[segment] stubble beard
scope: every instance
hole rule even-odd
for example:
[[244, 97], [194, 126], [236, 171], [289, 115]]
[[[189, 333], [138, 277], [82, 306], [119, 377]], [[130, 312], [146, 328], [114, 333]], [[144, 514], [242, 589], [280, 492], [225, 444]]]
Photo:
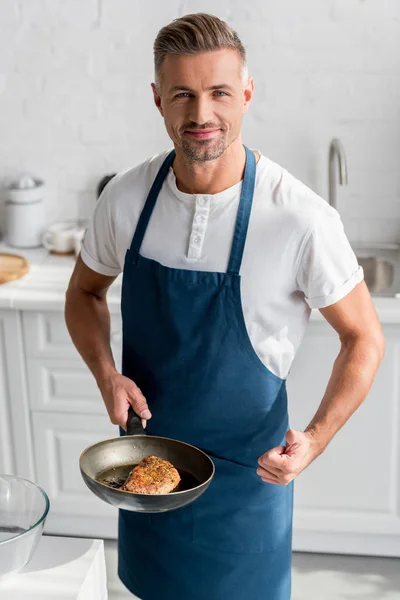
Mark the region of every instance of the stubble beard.
[[226, 138], [224, 132], [217, 140], [189, 140], [185, 138], [181, 138], [181, 149], [187, 162], [204, 162], [218, 159], [225, 151], [231, 143]]

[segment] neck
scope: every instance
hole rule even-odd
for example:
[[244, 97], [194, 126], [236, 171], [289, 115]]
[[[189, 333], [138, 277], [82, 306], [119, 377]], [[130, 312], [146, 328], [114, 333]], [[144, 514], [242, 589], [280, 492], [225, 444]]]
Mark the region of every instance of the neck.
[[175, 147], [176, 155], [172, 166], [176, 179], [176, 184], [179, 190], [185, 193], [192, 194], [216, 194], [234, 185], [242, 180], [244, 175], [245, 159], [245, 152], [240, 135], [225, 151], [218, 159], [204, 162], [196, 162], [188, 161], [179, 147]]

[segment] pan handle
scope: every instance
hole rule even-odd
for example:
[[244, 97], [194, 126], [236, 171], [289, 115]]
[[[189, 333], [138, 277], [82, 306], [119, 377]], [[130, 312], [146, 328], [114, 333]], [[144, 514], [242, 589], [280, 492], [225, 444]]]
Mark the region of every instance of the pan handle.
[[147, 435], [146, 431], [143, 427], [141, 422], [141, 418], [136, 414], [131, 405], [128, 410], [127, 424], [127, 435]]

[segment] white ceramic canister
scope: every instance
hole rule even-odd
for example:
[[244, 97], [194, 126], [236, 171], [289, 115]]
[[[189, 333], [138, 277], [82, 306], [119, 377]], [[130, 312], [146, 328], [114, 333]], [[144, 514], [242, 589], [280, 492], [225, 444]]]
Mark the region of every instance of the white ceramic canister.
[[7, 200], [5, 205], [6, 213], [6, 232], [5, 237], [6, 243], [12, 246], [20, 248], [39, 247], [42, 243], [42, 236], [46, 226], [46, 213], [43, 199], [30, 203], [14, 203]]
[[24, 175], [18, 180], [13, 182], [6, 190], [5, 213], [5, 219], [6, 223], [5, 232], [5, 241], [11, 246], [22, 248], [38, 247], [41, 246], [43, 232], [46, 227], [46, 213], [44, 199], [44, 191], [45, 187], [44, 182], [27, 175]]

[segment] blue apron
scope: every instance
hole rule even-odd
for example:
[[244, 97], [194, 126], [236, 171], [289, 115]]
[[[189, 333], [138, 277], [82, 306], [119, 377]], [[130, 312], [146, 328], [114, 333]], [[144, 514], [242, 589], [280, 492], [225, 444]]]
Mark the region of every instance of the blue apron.
[[293, 482], [287, 486], [264, 483], [256, 473], [259, 457], [274, 446], [285, 445], [285, 433], [289, 429], [285, 381], [270, 372], [255, 353], [248, 335], [242, 310], [240, 270], [254, 192], [256, 164], [253, 152], [246, 147], [246, 165], [228, 269], [226, 273], [170, 268], [140, 255], [141, 244], [160, 190], [175, 156], [175, 150], [168, 155], [157, 174], [138, 222], [131, 246], [125, 257], [121, 305], [123, 322], [123, 374], [135, 381], [145, 396], [153, 416], [147, 423], [148, 434], [176, 439], [199, 447], [211, 457], [216, 467], [215, 475], [207, 491], [191, 505], [167, 513], [143, 514], [119, 510], [118, 576], [129, 590], [143, 600], [290, 600], [291, 583]]

